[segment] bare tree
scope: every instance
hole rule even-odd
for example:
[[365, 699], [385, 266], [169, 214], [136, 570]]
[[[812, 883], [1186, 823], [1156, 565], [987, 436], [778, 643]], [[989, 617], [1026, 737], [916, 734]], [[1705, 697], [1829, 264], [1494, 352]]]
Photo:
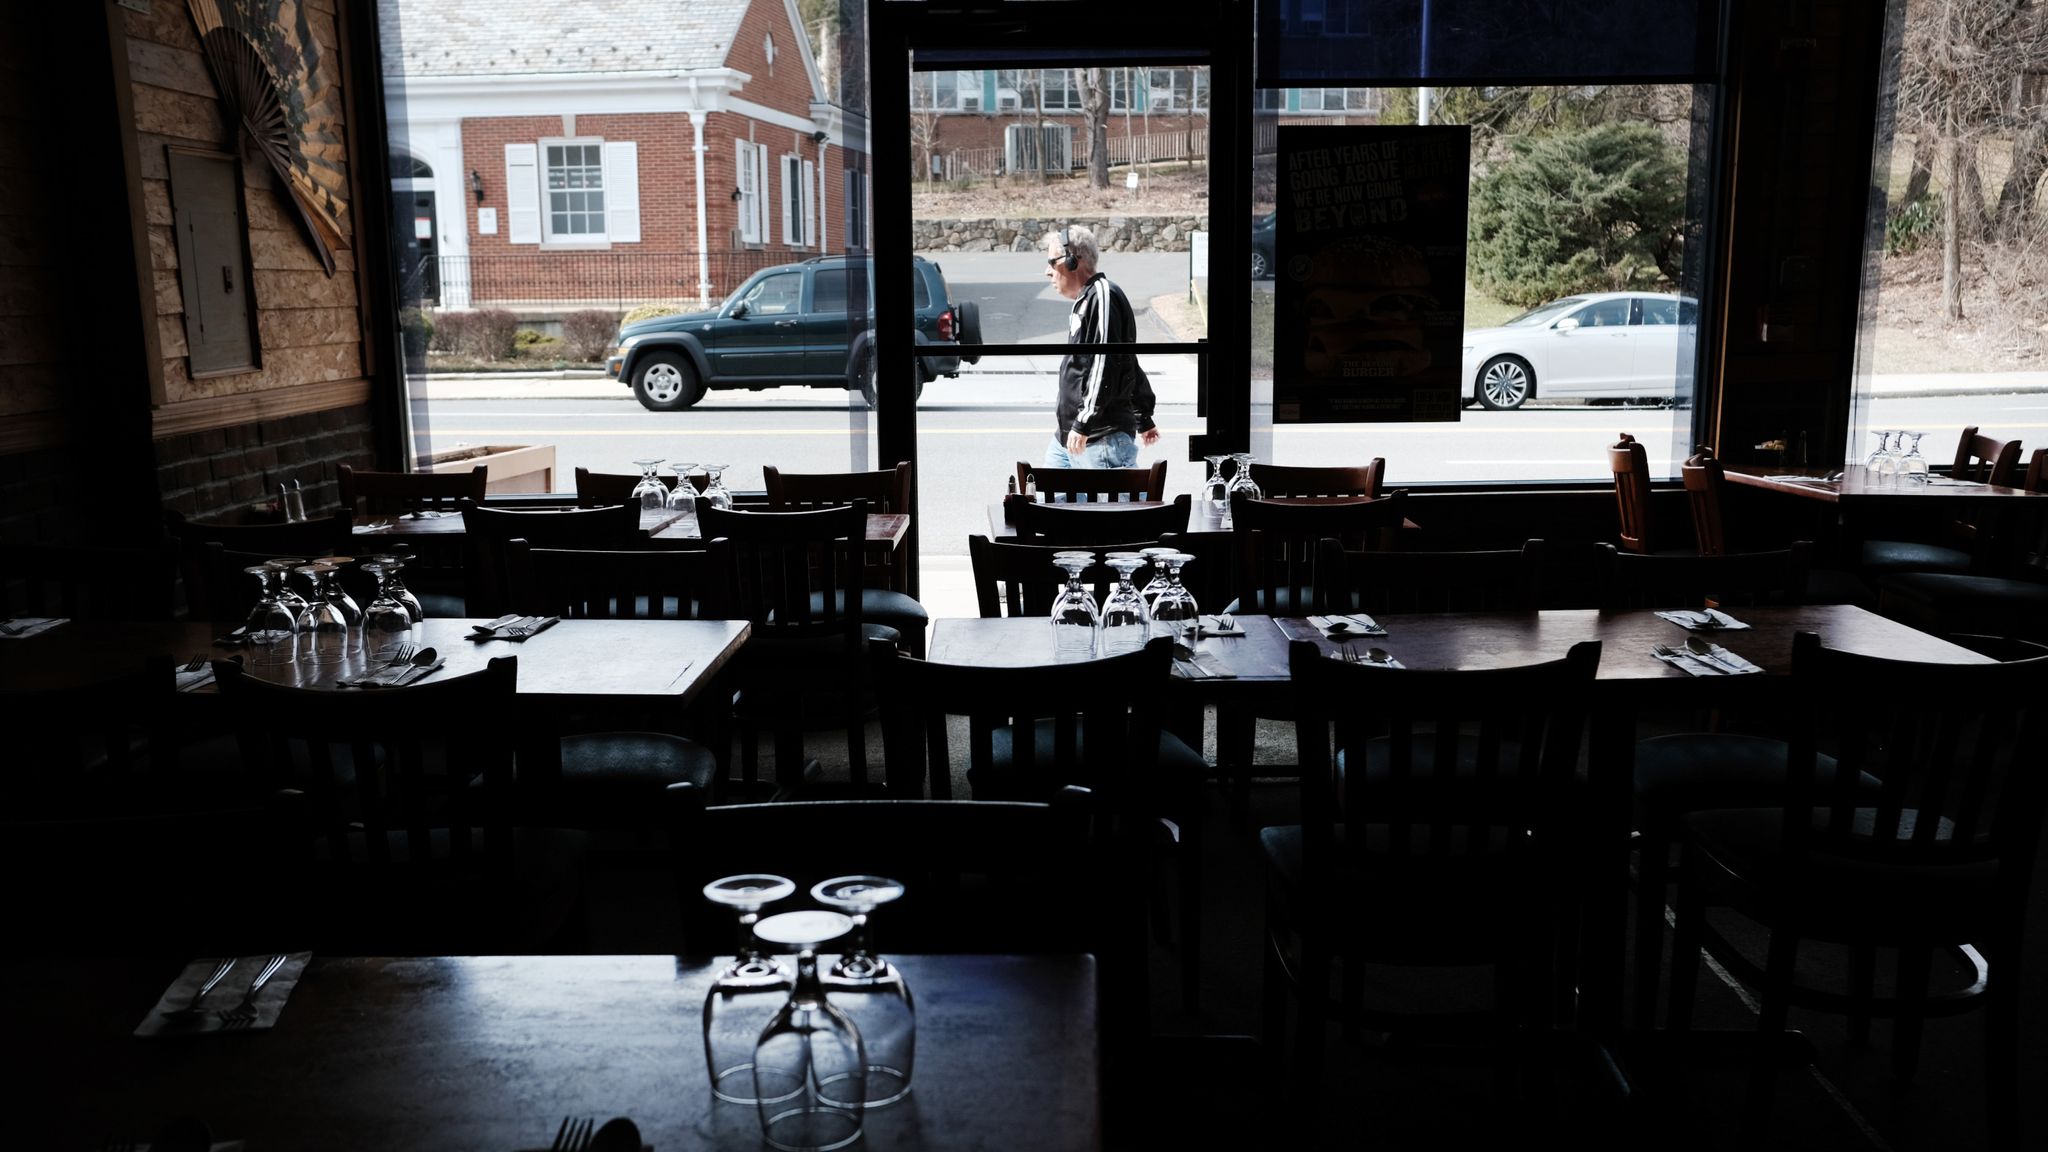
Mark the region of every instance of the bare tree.
[[1089, 181], [1092, 188], [1109, 189], [1107, 149], [1108, 115], [1110, 100], [1108, 75], [1103, 68], [1074, 69], [1074, 80], [1082, 95], [1082, 106], [1087, 118], [1089, 146]]
[[1963, 319], [1962, 249], [1965, 242], [1984, 236], [1985, 203], [1976, 161], [1979, 142], [2011, 118], [2014, 94], [2022, 90], [2027, 75], [2048, 68], [2048, 6], [2032, 0], [1912, 0], [1907, 12], [1902, 41], [1897, 105], [1899, 126], [1916, 134], [1929, 134], [1938, 142], [1943, 181], [1943, 308], [1950, 320]]
[[921, 95], [917, 83], [917, 74], [913, 67], [909, 75], [911, 87], [910, 130], [911, 142], [921, 157], [921, 173], [926, 186], [930, 185], [933, 169], [933, 158], [938, 136], [939, 117], [933, 95], [927, 88]]

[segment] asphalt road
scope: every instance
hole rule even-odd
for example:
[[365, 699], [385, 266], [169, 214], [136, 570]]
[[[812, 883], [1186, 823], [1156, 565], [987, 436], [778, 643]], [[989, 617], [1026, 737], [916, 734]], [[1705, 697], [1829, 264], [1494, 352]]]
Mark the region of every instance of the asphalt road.
[[[974, 301], [980, 311], [984, 343], [1065, 343], [1067, 314], [1072, 303], [1056, 295], [1045, 277], [1044, 256], [1036, 250], [1022, 253], [922, 253], [941, 266], [952, 302]], [[1104, 255], [1100, 269], [1125, 292], [1135, 310], [1140, 341], [1168, 341], [1176, 338], [1153, 314], [1149, 302], [1160, 296], [1188, 292], [1189, 266], [1187, 253], [1109, 253]]]
[[[682, 413], [647, 413], [619, 386], [613, 399], [438, 399], [427, 404], [429, 451], [465, 445], [554, 443], [559, 486], [569, 487], [575, 466], [629, 473], [641, 457], [732, 465], [725, 479], [735, 489], [759, 489], [763, 462], [791, 471], [842, 471], [877, 467], [872, 418], [859, 401], [832, 392], [785, 389], [759, 393], [719, 393]], [[1689, 412], [1650, 408], [1560, 407], [1501, 413], [1467, 410], [1458, 424], [1366, 426], [1316, 425], [1272, 429], [1254, 445], [1260, 458], [1300, 464], [1349, 463], [1381, 455], [1389, 461], [1388, 480], [1395, 485], [1454, 480], [1581, 479], [1603, 475], [1603, 450], [1619, 431], [1631, 431], [1648, 445], [1653, 468], [1662, 469], [1687, 450]], [[1039, 461], [1051, 436], [1050, 375], [1003, 375], [934, 382], [920, 407], [920, 454], [925, 552], [930, 555], [964, 555], [967, 534], [986, 531], [985, 505], [999, 499], [1017, 460]], [[1970, 424], [2037, 443], [2048, 428], [2048, 394], [1883, 399], [1873, 406], [1872, 424], [1926, 430], [1925, 453], [1937, 463], [1949, 457], [1959, 429]], [[1188, 433], [1201, 425], [1194, 413], [1191, 375], [1176, 376], [1168, 363], [1153, 378], [1166, 380], [1157, 417], [1165, 438], [1141, 460], [1168, 458], [1171, 490], [1195, 491], [1202, 465], [1186, 461]]]

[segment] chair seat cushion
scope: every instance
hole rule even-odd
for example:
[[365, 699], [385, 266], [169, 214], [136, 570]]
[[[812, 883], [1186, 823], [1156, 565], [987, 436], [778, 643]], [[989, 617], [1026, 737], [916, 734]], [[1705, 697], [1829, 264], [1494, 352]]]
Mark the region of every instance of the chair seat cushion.
[[1879, 583], [1880, 608], [1886, 614], [1923, 629], [1943, 633], [1980, 633], [2048, 639], [2048, 583], [1997, 577], [1946, 573], [1914, 572], [1885, 576]]
[[[1532, 854], [1511, 848], [1505, 838], [1488, 844], [1484, 851], [1425, 856], [1395, 855], [1394, 831], [1388, 824], [1365, 825], [1367, 839], [1362, 858], [1354, 854], [1349, 825], [1333, 827], [1332, 853], [1360, 865], [1340, 864], [1337, 872], [1309, 888], [1302, 825], [1271, 826], [1260, 829], [1259, 841], [1270, 891], [1298, 931], [1330, 931], [1342, 950], [1390, 964], [1440, 965], [1487, 962], [1506, 953], [1537, 906], [1541, 869], [1531, 867]], [[1334, 917], [1315, 898], [1314, 893], [1341, 894], [1345, 915]]]
[[[1784, 741], [1756, 736], [1721, 733], [1684, 733], [1648, 738], [1636, 744], [1633, 785], [1635, 826], [1642, 830], [1659, 829], [1667, 836], [1673, 834], [1672, 824], [1682, 813], [1700, 810], [1766, 805], [1779, 801], [1786, 784], [1788, 747]], [[1832, 786], [1837, 770], [1836, 760], [1824, 754], [1816, 755], [1816, 778], [1822, 787]], [[1858, 785], [1875, 793], [1880, 781], [1865, 772]]]
[[1860, 567], [1865, 573], [1876, 574], [1911, 571], [1940, 571], [1966, 573], [1972, 566], [1972, 558], [1969, 553], [1956, 548], [1910, 541], [1882, 540], [1866, 540], [1860, 549]]
[[466, 597], [462, 594], [436, 591], [422, 591], [415, 589], [414, 593], [420, 602], [422, 611], [426, 619], [463, 619], [469, 616]]
[[1874, 601], [1871, 586], [1852, 572], [1829, 568], [1814, 568], [1809, 571], [1805, 599], [1809, 604], [1844, 604], [1869, 605]]
[[[1987, 928], [1997, 906], [1993, 898], [1998, 869], [1994, 861], [1931, 867], [1808, 852], [1804, 868], [1789, 865], [1782, 847], [1784, 814], [1781, 808], [1740, 808], [1695, 812], [1680, 817], [1687, 852], [1701, 854], [1688, 870], [1703, 878], [1711, 902], [1730, 904], [1767, 923], [1774, 909], [1792, 906], [1813, 939], [1867, 938], [1877, 932], [1879, 944], [1907, 939], [1965, 940]], [[1857, 828], [1867, 831], [1873, 824], [1875, 809], [1857, 809]], [[1901, 817], [1910, 824], [1916, 814], [1910, 808]]]
[[622, 804], [658, 805], [663, 789], [672, 784], [686, 782], [707, 789], [718, 771], [714, 755], [697, 742], [667, 733], [636, 731], [613, 731], [568, 736], [561, 739], [562, 786], [573, 795]]
[[[913, 630], [921, 630], [929, 620], [929, 613], [921, 602], [904, 593], [887, 589], [864, 587], [861, 591], [860, 601], [864, 618], [879, 620], [901, 627], [900, 622], [913, 622]], [[811, 593], [810, 605], [813, 612], [822, 612], [823, 591]], [[845, 603], [845, 593], [842, 589], [835, 592], [835, 607], [843, 611]]]
[[[1055, 780], [1047, 776], [1032, 780], [1021, 779], [1014, 766], [1012, 733], [1008, 727], [999, 727], [992, 733], [990, 770], [972, 769], [967, 773], [974, 800], [1048, 801], [1061, 785], [1086, 781]], [[1157, 756], [1159, 778], [1172, 784], [1198, 787], [1210, 770], [1203, 757], [1178, 737], [1168, 732], [1161, 732]], [[1041, 719], [1034, 726], [1034, 757], [1037, 764], [1050, 764], [1054, 758], [1055, 726], [1050, 719]], [[1085, 733], [1076, 733], [1077, 756], [1085, 750]]]

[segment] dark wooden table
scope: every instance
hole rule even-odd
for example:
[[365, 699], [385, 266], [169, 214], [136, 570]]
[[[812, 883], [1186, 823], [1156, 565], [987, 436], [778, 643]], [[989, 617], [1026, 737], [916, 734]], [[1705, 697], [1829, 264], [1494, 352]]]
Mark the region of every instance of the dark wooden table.
[[1827, 469], [1748, 466], [1724, 466], [1728, 482], [1830, 504], [1862, 506], [1893, 505], [1908, 502], [1942, 501], [1952, 504], [2020, 499], [2037, 501], [2040, 508], [2048, 508], [2048, 494], [1996, 485], [1951, 480], [1937, 476], [1927, 484], [1904, 483], [1875, 485], [1862, 465], [1845, 468], [1839, 481], [1824, 480]]
[[[661, 1151], [762, 1148], [756, 1108], [713, 1102], [704, 1066], [700, 1019], [704, 994], [722, 963], [664, 956], [365, 958], [314, 958], [272, 1030], [138, 1039], [130, 1034], [177, 972], [121, 958], [14, 958], [4, 965], [14, 987], [38, 990], [18, 1003], [9, 1031], [19, 1052], [36, 1054], [13, 1073], [23, 1106], [11, 1120], [25, 1147], [99, 1148], [109, 1139], [145, 1141], [172, 1116], [196, 1114], [218, 1139], [244, 1139], [250, 1149], [506, 1152], [548, 1148], [563, 1117], [632, 1117], [646, 1143]], [[872, 1149], [1088, 1149], [1100, 1144], [1095, 974], [1089, 956], [894, 956], [917, 999], [918, 1055], [911, 1097], [866, 1115], [865, 1147]]]
[[[900, 546], [906, 535], [910, 524], [910, 515], [898, 513], [870, 513], [866, 518], [865, 552], [885, 556]], [[650, 534], [651, 539], [660, 542], [696, 542], [702, 540], [698, 521], [693, 518], [687, 524], [672, 520]]]
[[[420, 539], [459, 538], [466, 534], [464, 518], [458, 513], [420, 516], [414, 514], [374, 519], [353, 526], [353, 534], [359, 539], [367, 541], [379, 538], [390, 538], [409, 542]], [[682, 512], [674, 510], [651, 511], [643, 509], [640, 515], [640, 530], [651, 537], [682, 519]]]

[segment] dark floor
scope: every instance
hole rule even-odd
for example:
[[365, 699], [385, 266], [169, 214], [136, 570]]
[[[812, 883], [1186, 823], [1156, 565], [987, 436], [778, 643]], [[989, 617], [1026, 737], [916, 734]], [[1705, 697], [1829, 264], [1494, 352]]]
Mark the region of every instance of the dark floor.
[[[1167, 1044], [1176, 1072], [1149, 1087], [1158, 1115], [1200, 1115], [1215, 1122], [1198, 1132], [1160, 1122], [1157, 1139], [1137, 1146], [1305, 1147], [1322, 1143], [1436, 1150], [1547, 1137], [1573, 1147], [1727, 1150], [1920, 1149], [1966, 1152], [1988, 1148], [1982, 1120], [1982, 1014], [1927, 1022], [1920, 1067], [1911, 1085], [1897, 1085], [1890, 1073], [1890, 1028], [1879, 1022], [1867, 1049], [1851, 1046], [1841, 1018], [1795, 1012], [1791, 1023], [1815, 1053], [1812, 1066], [1782, 1069], [1769, 1137], [1758, 1142], [1737, 1131], [1746, 1075], [1746, 1048], [1658, 1068], [1671, 1069], [1623, 1101], [1599, 1053], [1563, 1046], [1534, 1058], [1545, 1084], [1502, 1096], [1489, 1065], [1444, 1057], [1369, 1034], [1351, 1042], [1330, 1029], [1319, 1106], [1321, 1140], [1275, 1137], [1288, 1110], [1269, 1088], [1278, 1067], [1261, 1046], [1262, 910], [1256, 828], [1297, 819], [1297, 787], [1277, 778], [1253, 788], [1250, 819], [1240, 826], [1229, 815], [1220, 786], [1212, 791], [1208, 813], [1200, 1009], [1181, 1009], [1178, 959], [1170, 946], [1152, 945], [1153, 1030], [1176, 1037], [1238, 1037]], [[666, 874], [620, 858], [600, 863], [592, 883], [592, 943], [600, 951], [662, 952], [674, 950], [674, 893]], [[2022, 1013], [2022, 1124], [2030, 1149], [2048, 1146], [2048, 998], [2048, 857], [2033, 889]], [[1747, 1037], [1755, 1025], [1753, 1002], [1710, 964], [1702, 968], [1695, 1026]], [[1261, 763], [1291, 760], [1291, 735], [1283, 726], [1261, 724]], [[1820, 951], [1811, 958], [1819, 971], [1840, 970], [1840, 961]], [[812, 748], [829, 762], [830, 749]]]

